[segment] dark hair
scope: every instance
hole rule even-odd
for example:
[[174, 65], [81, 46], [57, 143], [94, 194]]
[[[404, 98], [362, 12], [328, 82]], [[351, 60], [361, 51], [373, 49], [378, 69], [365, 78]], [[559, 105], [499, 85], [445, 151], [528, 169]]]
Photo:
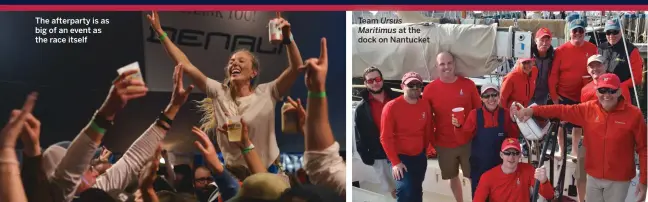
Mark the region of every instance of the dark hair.
[[246, 167], [242, 165], [236, 165], [226, 164], [225, 167], [230, 173], [240, 181], [242, 182], [243, 181], [248, 177], [252, 175], [251, 171]]
[[173, 183], [175, 184], [175, 188], [178, 192], [193, 193], [193, 188], [194, 190], [193, 183], [193, 174], [191, 167], [187, 164], [179, 164], [181, 165], [176, 165], [174, 168], [174, 172], [182, 175], [182, 179], [177, 183]]
[[364, 70], [363, 76], [363, 80], [366, 80], [366, 75], [372, 72], [378, 72], [381, 78], [382, 76], [383, 78], [382, 72], [377, 68], [373, 66], [369, 67]]

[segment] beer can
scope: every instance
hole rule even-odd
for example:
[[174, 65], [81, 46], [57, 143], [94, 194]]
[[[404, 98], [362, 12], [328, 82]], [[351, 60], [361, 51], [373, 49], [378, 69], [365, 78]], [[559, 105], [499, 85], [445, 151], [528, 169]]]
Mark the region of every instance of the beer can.
[[279, 19], [277, 18], [270, 20], [268, 25], [269, 33], [269, 39], [272, 44], [281, 44], [283, 41], [283, 36], [281, 28], [279, 26]]

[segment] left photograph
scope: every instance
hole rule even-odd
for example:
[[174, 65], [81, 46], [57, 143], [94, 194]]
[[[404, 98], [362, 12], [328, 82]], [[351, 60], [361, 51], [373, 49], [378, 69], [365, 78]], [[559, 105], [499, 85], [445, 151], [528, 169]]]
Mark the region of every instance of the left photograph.
[[[241, 201], [346, 201], [346, 138], [345, 91], [333, 91], [329, 89], [346, 89], [345, 82], [332, 82], [345, 79], [345, 23], [345, 12], [217, 11], [190, 11], [168, 12], [145, 11], [141, 12], [0, 12], [0, 22], [13, 31], [0, 34], [3, 47], [0, 72], [0, 124], [3, 128], [0, 134], [0, 186], [0, 201], [42, 201], [49, 202], [88, 201], [198, 201], [202, 202]], [[312, 22], [317, 19], [328, 19], [317, 24], [320, 31], [314, 32]]]

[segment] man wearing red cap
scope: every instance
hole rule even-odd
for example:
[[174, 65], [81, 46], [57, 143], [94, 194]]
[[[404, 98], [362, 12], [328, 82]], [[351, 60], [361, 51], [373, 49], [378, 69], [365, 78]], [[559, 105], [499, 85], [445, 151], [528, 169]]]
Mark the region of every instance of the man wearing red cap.
[[533, 58], [524, 58], [518, 60], [514, 69], [504, 77], [502, 85], [502, 90], [500, 102], [501, 106], [506, 108], [510, 108], [512, 103], [515, 102], [521, 103], [525, 107], [531, 104], [532, 99], [536, 88], [536, 80], [538, 75], [538, 71], [532, 64]]
[[538, 106], [519, 110], [516, 115], [526, 121], [531, 115], [549, 118], [557, 118], [582, 125], [585, 131], [584, 145], [592, 149], [585, 150], [585, 171], [587, 175], [586, 193], [585, 200], [589, 202], [596, 201], [613, 202], [624, 201], [627, 195], [630, 184], [636, 173], [634, 153], [638, 153], [640, 173], [637, 187], [638, 199], [645, 199], [646, 193], [646, 166], [648, 153], [646, 124], [640, 109], [627, 103], [621, 95], [619, 77], [610, 73], [600, 75], [596, 83], [598, 101], [585, 102], [577, 105], [568, 106], [564, 105]]
[[552, 36], [549, 29], [543, 27], [538, 30], [535, 35], [535, 44], [532, 45], [531, 53], [534, 60], [537, 71], [537, 77], [535, 83], [535, 89], [532, 89], [533, 94], [530, 103], [535, 103], [539, 105], [545, 105], [549, 99], [549, 87], [548, 83], [552, 65], [554, 52], [554, 49], [551, 44], [552, 40]]
[[498, 148], [507, 137], [514, 138], [519, 137], [519, 130], [509, 115], [509, 110], [499, 105], [499, 90], [497, 86], [491, 83], [487, 83], [481, 87], [481, 99], [483, 103], [482, 108], [472, 109], [463, 123], [459, 123], [458, 117], [452, 117], [452, 122], [455, 127], [455, 133], [458, 139], [462, 141], [472, 141], [470, 163], [471, 166], [470, 173], [472, 193], [473, 198], [481, 176], [485, 172], [502, 163], [500, 156], [500, 148]]
[[434, 121], [437, 127], [435, 132], [436, 136], [434, 146], [438, 155], [438, 162], [441, 172], [442, 180], [450, 180], [450, 186], [456, 201], [463, 201], [463, 193], [461, 181], [459, 177], [459, 169], [460, 167], [464, 177], [470, 178], [470, 151], [471, 145], [469, 141], [459, 139], [455, 134], [452, 119], [453, 109], [458, 108], [462, 108], [465, 115], [473, 109], [481, 107], [482, 104], [478, 90], [474, 82], [467, 78], [455, 75], [454, 56], [448, 52], [442, 52], [437, 55], [436, 62], [436, 67], [438, 78], [428, 84], [424, 90], [423, 94], [423, 98], [428, 101], [434, 114]]
[[[579, 103], [580, 96], [583, 85], [583, 77], [588, 76], [586, 69], [587, 63], [587, 59], [592, 55], [597, 54], [597, 50], [596, 45], [584, 40], [586, 23], [583, 19], [576, 19], [569, 22], [570, 37], [569, 41], [557, 48], [555, 54], [552, 66], [552, 71], [549, 78], [550, 96], [554, 104], [564, 104], [571, 105]], [[583, 131], [580, 126], [571, 123], [567, 123], [562, 126], [572, 130], [572, 149], [571, 154], [577, 156], [578, 144]], [[559, 152], [556, 153], [561, 155], [565, 145], [562, 132], [562, 128], [560, 128], [558, 134]]]
[[420, 100], [421, 92], [423, 85], [422, 79], [420, 75], [414, 72], [408, 72], [403, 76], [401, 87], [405, 94], [390, 101], [384, 106], [381, 121], [380, 141], [392, 166], [392, 174], [396, 182], [396, 198], [398, 202], [422, 202], [422, 185], [427, 167], [427, 159], [425, 153], [425, 147], [433, 143], [434, 134], [434, 125], [432, 119], [430, 106], [427, 102]]
[[544, 167], [535, 169], [531, 164], [520, 162], [521, 156], [521, 150], [519, 141], [515, 138], [507, 138], [501, 145], [501, 149], [500, 156], [504, 163], [491, 169], [482, 175], [474, 197], [473, 202], [522, 202], [529, 201], [530, 197], [530, 193], [529, 189], [534, 187], [536, 179], [540, 181], [539, 194], [546, 199], [552, 199], [554, 194], [553, 188], [546, 175], [546, 171]]
[[[592, 80], [592, 81], [587, 83], [581, 90], [581, 102], [593, 101], [597, 101], [598, 99], [596, 92], [597, 90], [596, 86], [597, 80], [600, 76], [606, 73], [606, 69], [603, 63], [605, 61], [605, 57], [597, 54], [592, 56], [588, 59], [588, 63], [587, 70]], [[585, 171], [585, 154], [586, 150], [585, 148], [585, 144], [582, 144], [578, 150], [577, 159], [577, 168], [575, 171], [574, 176], [576, 180], [576, 184], [579, 202], [585, 202], [586, 186], [586, 179], [587, 179]], [[621, 94], [630, 105], [630, 96], [629, 92], [627, 88], [621, 88]], [[583, 137], [582, 139], [583, 143], [585, 142]]]

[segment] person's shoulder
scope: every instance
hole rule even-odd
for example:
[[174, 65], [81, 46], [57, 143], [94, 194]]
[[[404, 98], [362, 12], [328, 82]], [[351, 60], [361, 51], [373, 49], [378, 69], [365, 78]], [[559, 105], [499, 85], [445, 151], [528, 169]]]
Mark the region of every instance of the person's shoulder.
[[600, 43], [597, 48], [601, 49], [605, 49], [610, 48], [610, 44], [607, 42], [603, 42], [605, 43]]
[[597, 50], [597, 46], [595, 44], [588, 41], [585, 41], [585, 46], [590, 49]]
[[554, 49], [555, 53], [561, 52], [565, 50], [566, 49], [567, 49], [571, 46], [570, 42], [566, 42], [562, 44], [556, 48], [555, 47], [555, 51]]
[[[501, 173], [501, 164], [498, 165], [488, 170], [482, 175], [481, 179], [489, 179], [494, 177]], [[486, 181], [488, 180], [484, 180]], [[482, 182], [484, 182], [483, 180]]]
[[383, 109], [389, 109], [396, 105], [403, 100], [402, 96], [398, 96], [400, 97], [397, 97], [389, 101], [384, 105]]
[[529, 170], [529, 169], [534, 170], [535, 170], [535, 167], [532, 165], [528, 163], [521, 162], [517, 164], [519, 165], [518, 166], [519, 168]]
[[623, 102], [627, 111], [633, 115], [637, 116], [637, 115], [642, 117], [643, 119], [643, 114], [640, 108], [636, 106], [631, 104], [624, 100]]
[[457, 80], [460, 85], [471, 86], [475, 86], [475, 82], [472, 80], [466, 77], [460, 76], [458, 76]]

